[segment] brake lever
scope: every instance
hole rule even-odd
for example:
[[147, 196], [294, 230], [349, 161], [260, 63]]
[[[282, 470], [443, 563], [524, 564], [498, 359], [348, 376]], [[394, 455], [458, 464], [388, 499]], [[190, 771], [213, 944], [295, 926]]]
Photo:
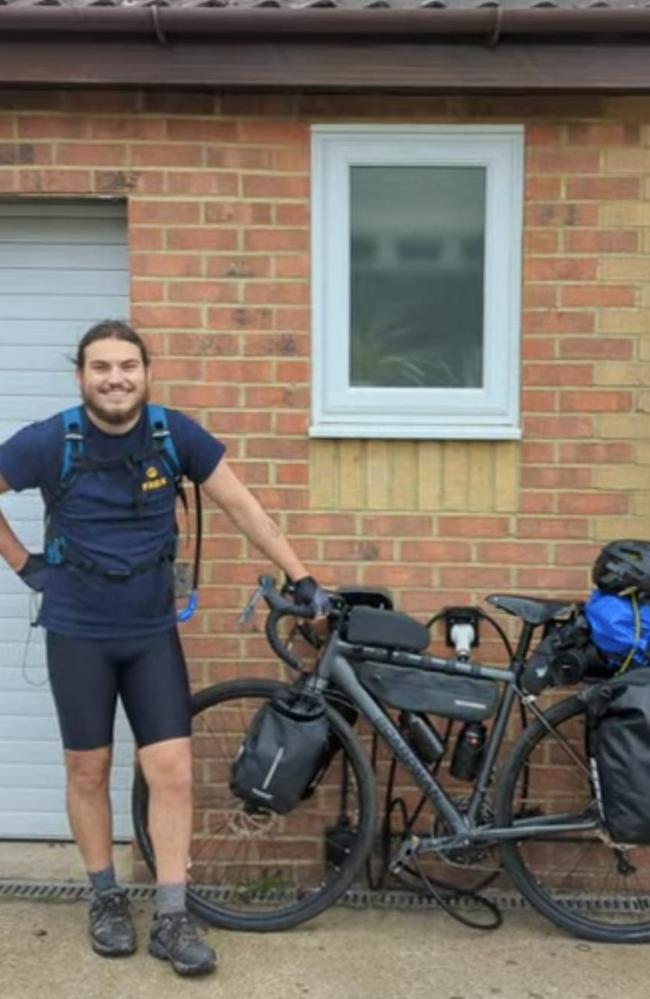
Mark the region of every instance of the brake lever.
[[237, 619], [237, 625], [247, 625], [253, 617], [258, 603], [263, 596], [264, 592], [262, 585], [259, 585], [252, 594], [247, 604], [242, 611]]

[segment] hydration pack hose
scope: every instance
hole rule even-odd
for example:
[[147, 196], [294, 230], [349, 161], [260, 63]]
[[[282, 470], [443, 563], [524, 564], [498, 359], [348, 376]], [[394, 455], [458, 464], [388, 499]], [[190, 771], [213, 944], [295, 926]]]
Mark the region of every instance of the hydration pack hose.
[[193, 566], [192, 588], [190, 592], [186, 607], [181, 610], [177, 613], [177, 620], [182, 623], [191, 619], [196, 611], [199, 603], [198, 596], [198, 592], [200, 580], [200, 570], [202, 539], [202, 503], [200, 489], [199, 485], [194, 481], [196, 513], [196, 537]]

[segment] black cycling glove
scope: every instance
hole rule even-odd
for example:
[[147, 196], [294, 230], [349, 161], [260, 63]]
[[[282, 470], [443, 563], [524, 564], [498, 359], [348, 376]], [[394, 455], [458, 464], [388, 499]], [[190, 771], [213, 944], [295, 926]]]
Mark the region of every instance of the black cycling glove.
[[44, 558], [42, 554], [30, 554], [24, 566], [17, 574], [22, 581], [31, 589], [37, 592], [41, 592], [45, 589], [45, 584], [47, 568]]
[[297, 605], [308, 605], [312, 607], [316, 617], [325, 616], [331, 611], [331, 601], [327, 592], [321, 588], [315, 579], [309, 575], [298, 580], [294, 584], [294, 600]]

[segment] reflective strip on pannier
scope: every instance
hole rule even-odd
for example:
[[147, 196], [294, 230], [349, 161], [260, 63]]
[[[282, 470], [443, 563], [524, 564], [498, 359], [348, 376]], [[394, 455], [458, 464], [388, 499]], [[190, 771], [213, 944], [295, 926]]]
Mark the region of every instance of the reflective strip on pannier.
[[302, 691], [299, 685], [277, 691], [270, 700], [260, 707], [250, 725], [231, 768], [230, 789], [252, 809], [263, 807], [285, 815], [298, 805], [318, 773], [331, 757], [328, 753], [329, 725], [322, 699]]
[[462, 676], [454, 676], [435, 671], [370, 662], [356, 664], [357, 676], [365, 688], [381, 702], [398, 709], [436, 714], [445, 717], [462, 720], [480, 720], [490, 717], [496, 709], [498, 698], [497, 685], [493, 682]]

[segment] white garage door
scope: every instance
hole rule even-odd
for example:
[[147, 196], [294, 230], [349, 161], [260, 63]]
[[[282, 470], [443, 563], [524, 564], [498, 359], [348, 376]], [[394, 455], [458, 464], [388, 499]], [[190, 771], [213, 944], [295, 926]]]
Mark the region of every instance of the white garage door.
[[[27, 423], [44, 418], [78, 401], [72, 362], [77, 341], [89, 326], [101, 319], [128, 316], [128, 274], [126, 213], [124, 204], [96, 202], [35, 200], [0, 201], [0, 440], [5, 439]], [[42, 630], [29, 627], [34, 598], [3, 562], [0, 568], [0, 838], [71, 838], [64, 803], [64, 771], [57, 723], [47, 680]], [[123, 717], [119, 717], [112, 783], [116, 838], [130, 837], [129, 796], [133, 750]], [[32, 551], [42, 550], [43, 509], [38, 492], [4, 495], [1, 508], [25, 545]]]

